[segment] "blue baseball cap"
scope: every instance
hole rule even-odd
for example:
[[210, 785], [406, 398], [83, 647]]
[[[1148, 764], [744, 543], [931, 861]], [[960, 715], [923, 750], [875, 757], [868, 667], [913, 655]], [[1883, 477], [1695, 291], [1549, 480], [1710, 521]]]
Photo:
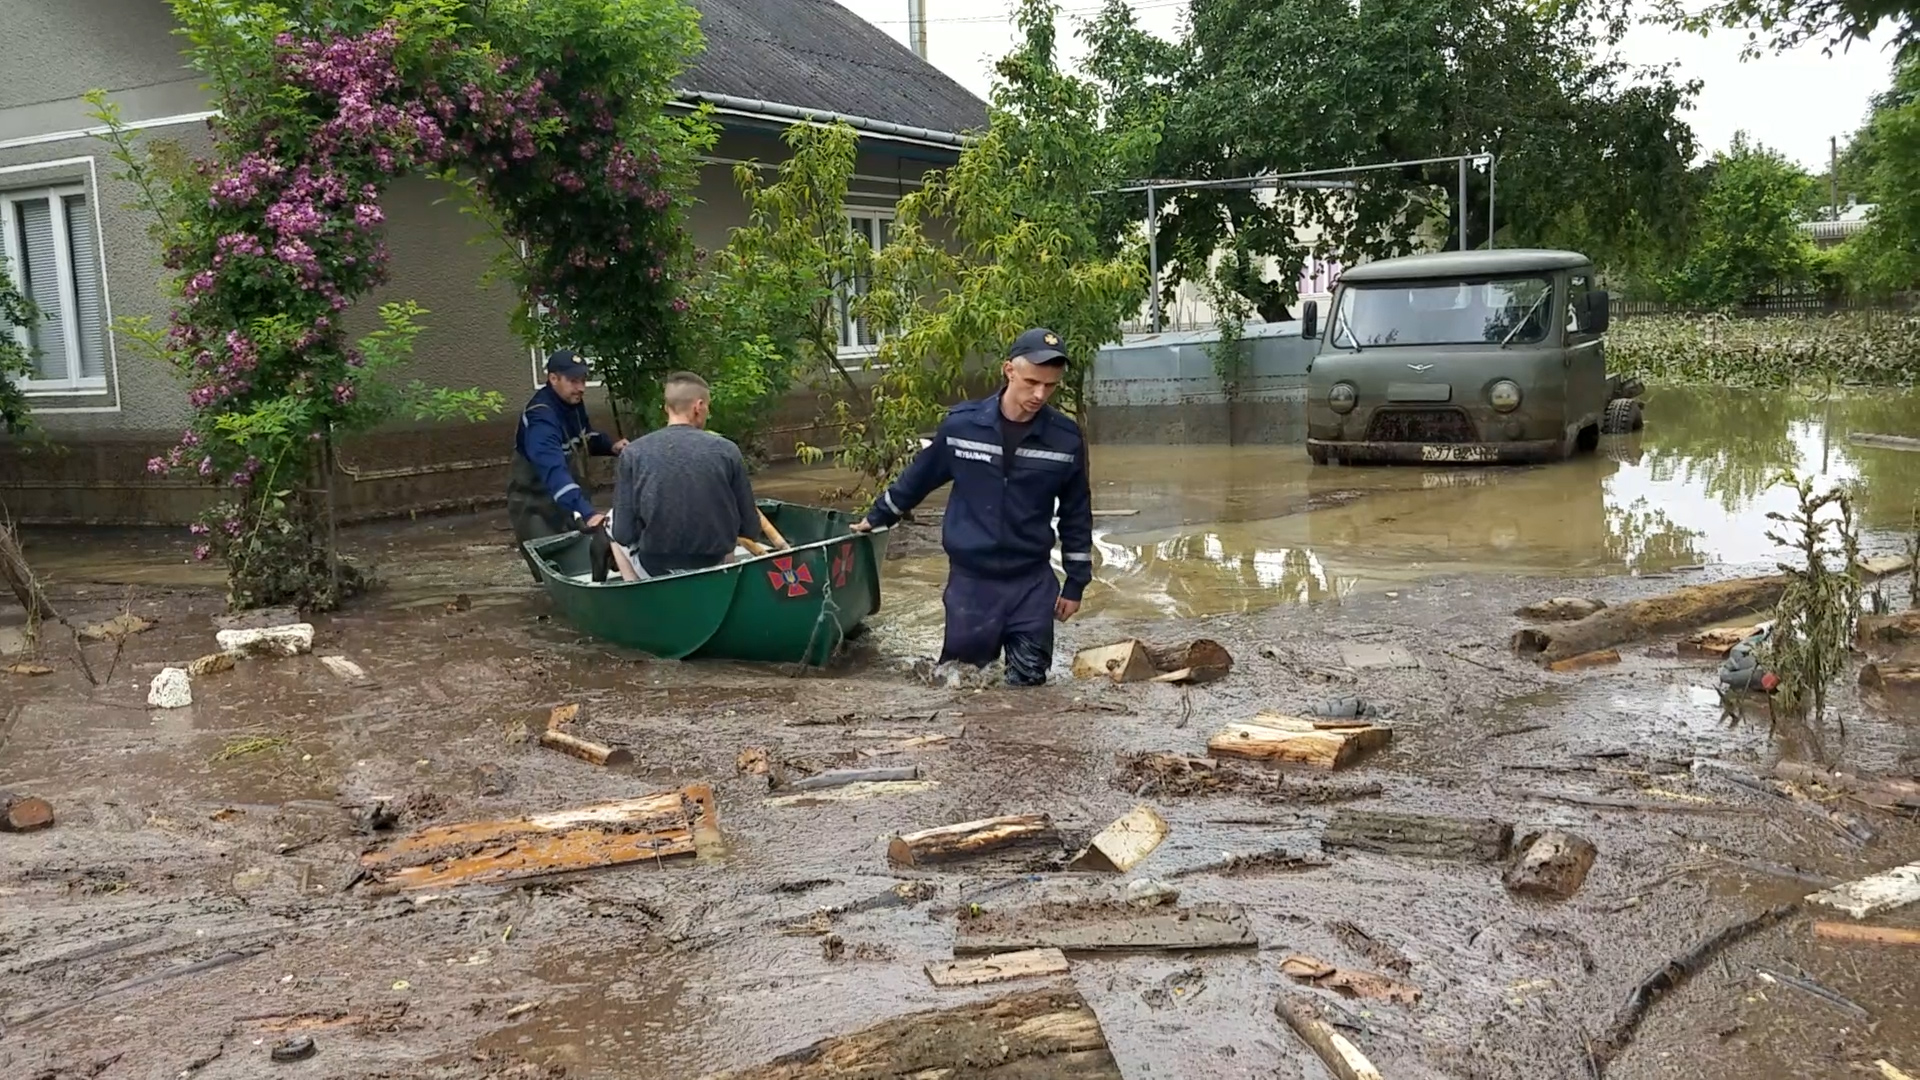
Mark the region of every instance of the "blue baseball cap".
[[590, 366], [578, 358], [572, 350], [561, 348], [551, 353], [546, 362], [545, 369], [549, 374], [558, 374], [564, 377], [584, 379], [590, 375]]
[[1069, 358], [1062, 348], [1061, 338], [1054, 331], [1044, 328], [1034, 328], [1023, 333], [1016, 338], [1008, 350], [1007, 359], [1023, 358], [1035, 364], [1065, 363]]

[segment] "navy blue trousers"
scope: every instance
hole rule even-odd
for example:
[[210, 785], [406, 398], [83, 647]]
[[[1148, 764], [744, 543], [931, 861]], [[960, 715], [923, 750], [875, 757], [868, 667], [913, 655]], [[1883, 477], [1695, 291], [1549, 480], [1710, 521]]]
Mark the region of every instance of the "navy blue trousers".
[[1015, 686], [1043, 685], [1052, 661], [1054, 638], [1054, 607], [1061, 590], [1051, 566], [1043, 564], [1032, 572], [1005, 578], [985, 578], [952, 569], [944, 592], [945, 634], [940, 662], [956, 661], [984, 667], [1005, 652], [1007, 682]]

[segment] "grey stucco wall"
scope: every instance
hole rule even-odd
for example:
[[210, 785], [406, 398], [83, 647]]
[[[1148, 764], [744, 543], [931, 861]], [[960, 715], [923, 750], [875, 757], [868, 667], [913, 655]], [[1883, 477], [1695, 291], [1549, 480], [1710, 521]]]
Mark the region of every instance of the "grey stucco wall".
[[94, 126], [80, 95], [95, 87], [115, 92], [130, 120], [205, 109], [197, 75], [184, 64], [169, 5], [163, 0], [0, 0], [0, 141], [52, 132], [78, 130]]

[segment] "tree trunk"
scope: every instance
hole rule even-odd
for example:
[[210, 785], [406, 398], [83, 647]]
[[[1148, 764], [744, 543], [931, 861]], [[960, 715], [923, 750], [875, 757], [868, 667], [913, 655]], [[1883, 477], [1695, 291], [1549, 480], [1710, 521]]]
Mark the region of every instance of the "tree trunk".
[[1788, 581], [1783, 575], [1774, 575], [1683, 587], [1676, 591], [1608, 607], [1588, 617], [1561, 626], [1521, 630], [1514, 638], [1516, 652], [1539, 655], [1545, 662], [1552, 663], [1658, 635], [1686, 631], [1704, 625], [1762, 611], [1777, 603]]
[[539, 741], [542, 746], [553, 749], [598, 766], [623, 766], [632, 764], [633, 758], [631, 751], [621, 748], [611, 748], [558, 731], [549, 729], [540, 733]]
[[42, 799], [0, 791], [0, 831], [14, 833], [32, 832], [49, 827], [54, 824], [54, 814], [51, 805]]
[[911, 866], [955, 860], [1002, 850], [1011, 847], [1055, 841], [1058, 837], [1050, 819], [1046, 814], [1028, 814], [985, 819], [929, 829], [893, 837], [888, 846], [888, 860], [896, 866]]
[[1506, 858], [1511, 847], [1512, 825], [1492, 819], [1456, 819], [1397, 813], [1341, 809], [1334, 814], [1323, 831], [1322, 847], [1343, 847], [1383, 854], [1499, 862]]

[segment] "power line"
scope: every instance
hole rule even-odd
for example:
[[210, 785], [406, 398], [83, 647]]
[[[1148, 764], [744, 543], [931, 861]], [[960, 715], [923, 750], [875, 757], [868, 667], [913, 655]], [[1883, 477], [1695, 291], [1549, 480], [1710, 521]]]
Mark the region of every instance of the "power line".
[[[999, 16], [957, 16], [925, 19], [926, 23], [932, 25], [1011, 23], [1015, 15], [1010, 9]], [[1190, 0], [1148, 0], [1148, 2], [1130, 4], [1131, 8], [1135, 13], [1152, 10], [1185, 7]], [[1104, 5], [1079, 8], [1063, 8], [1058, 14], [1068, 16], [1093, 15], [1104, 11]], [[868, 19], [867, 21], [877, 26], [905, 26], [911, 24], [909, 19]]]

